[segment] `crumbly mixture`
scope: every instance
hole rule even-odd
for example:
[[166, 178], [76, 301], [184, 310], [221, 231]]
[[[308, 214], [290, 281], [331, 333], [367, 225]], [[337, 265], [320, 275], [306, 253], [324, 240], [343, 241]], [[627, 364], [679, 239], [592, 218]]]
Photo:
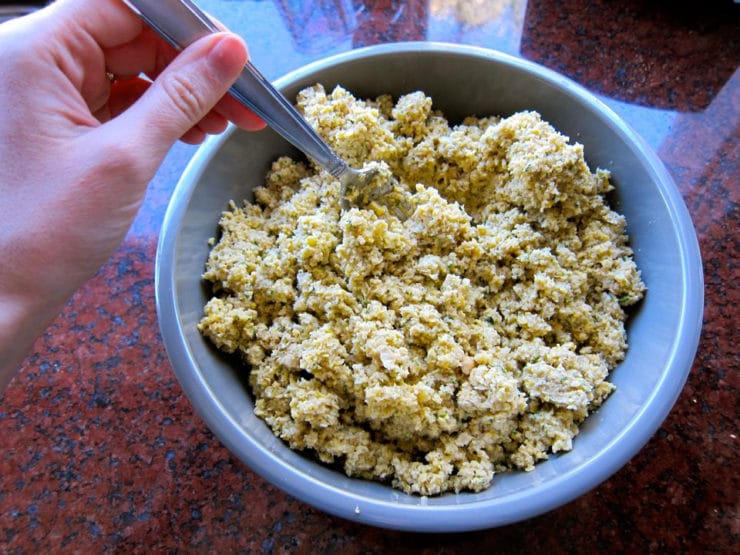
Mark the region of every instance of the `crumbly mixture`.
[[514, 468], [528, 470], [550, 453], [570, 450], [579, 425], [615, 388], [605, 379], [627, 349], [623, 307], [637, 302], [645, 291], [627, 243], [624, 218], [607, 207], [603, 196], [610, 188], [608, 171], [588, 169], [581, 145], [571, 143], [533, 111], [506, 117], [470, 117], [453, 127], [422, 92], [362, 101], [340, 87], [329, 93], [317, 85], [299, 93], [298, 108], [339, 154], [357, 168], [370, 160], [388, 169], [407, 190], [413, 214], [401, 221], [382, 203], [340, 212], [338, 181], [315, 167], [286, 158], [277, 159], [251, 204], [233, 205], [221, 218], [222, 238], [212, 249], [204, 276], [214, 288], [199, 329], [223, 351], [240, 353], [249, 366], [256, 413], [293, 449], [313, 451], [323, 462], [341, 465], [348, 475], [385, 481], [406, 492], [427, 495], [488, 488], [495, 473]]

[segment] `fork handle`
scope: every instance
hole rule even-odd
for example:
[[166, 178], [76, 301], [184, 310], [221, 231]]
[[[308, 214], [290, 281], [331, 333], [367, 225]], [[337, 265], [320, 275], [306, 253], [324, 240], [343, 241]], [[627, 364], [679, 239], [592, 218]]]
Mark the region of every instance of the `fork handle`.
[[[256, 114], [288, 141], [313, 159], [335, 177], [339, 177], [348, 170], [348, 166], [324, 141], [285, 97], [271, 85], [251, 63], [247, 63], [229, 92], [237, 100]], [[201, 38], [209, 34], [222, 31], [192, 0], [123, 0], [131, 9], [154, 30], [176, 49], [181, 50]]]

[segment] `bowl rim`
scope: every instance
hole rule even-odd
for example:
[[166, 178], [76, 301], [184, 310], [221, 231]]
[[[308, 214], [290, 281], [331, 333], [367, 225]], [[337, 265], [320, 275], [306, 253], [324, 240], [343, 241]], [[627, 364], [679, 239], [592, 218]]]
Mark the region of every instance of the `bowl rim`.
[[312, 62], [273, 81], [276, 88], [283, 89], [307, 75], [331, 66], [368, 57], [399, 52], [444, 52], [486, 58], [530, 73], [565, 90], [600, 113], [616, 133], [629, 143], [639, 147], [635, 151], [649, 170], [673, 217], [673, 225], [680, 244], [684, 286], [679, 332], [673, 340], [666, 368], [648, 400], [619, 434], [597, 453], [588, 465], [582, 464], [541, 484], [534, 492], [526, 489], [498, 498], [445, 505], [426, 504], [421, 497], [418, 504], [405, 504], [362, 497], [330, 485], [287, 464], [244, 435], [243, 424], [235, 421], [215, 396], [198, 370], [188, 343], [179, 325], [179, 315], [175, 296], [174, 253], [182, 218], [206, 164], [237, 128], [231, 125], [223, 135], [208, 138], [192, 157], [175, 188], [165, 214], [155, 256], [155, 297], [162, 338], [176, 376], [196, 411], [219, 440], [255, 472], [290, 495], [326, 512], [349, 520], [386, 528], [422, 532], [457, 532], [483, 529], [508, 524], [539, 515], [571, 501], [601, 483], [627, 463], [648, 441], [666, 418], [676, 401], [690, 372], [700, 336], [703, 312], [703, 275], [698, 241], [686, 205], [670, 174], [656, 154], [638, 134], [602, 101], [570, 79], [531, 61], [481, 47], [435, 42], [401, 42], [359, 48]]

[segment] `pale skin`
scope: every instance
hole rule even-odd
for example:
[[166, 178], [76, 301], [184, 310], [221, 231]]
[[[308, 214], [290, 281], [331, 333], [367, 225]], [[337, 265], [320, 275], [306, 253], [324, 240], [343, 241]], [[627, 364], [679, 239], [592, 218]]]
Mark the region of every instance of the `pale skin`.
[[[59, 0], [43, 10], [0, 26], [0, 106], [5, 107], [0, 122], [0, 357], [0, 392], [7, 386], [36, 339], [72, 295], [115, 251], [139, 208], [147, 186], [170, 147], [178, 140], [198, 144], [208, 135], [223, 132], [229, 120], [246, 129], [259, 129], [265, 124], [226, 94], [249, 57], [242, 39], [225, 32], [205, 37], [178, 54], [147, 28], [120, 0]], [[107, 73], [117, 76], [112, 84]]]

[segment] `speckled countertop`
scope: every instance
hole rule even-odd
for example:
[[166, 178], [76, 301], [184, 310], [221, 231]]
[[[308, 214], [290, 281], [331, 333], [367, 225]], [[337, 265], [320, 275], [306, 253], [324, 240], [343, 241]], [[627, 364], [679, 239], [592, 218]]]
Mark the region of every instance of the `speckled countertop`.
[[416, 535], [366, 527], [327, 515], [286, 495], [254, 474], [214, 438], [190, 405], [172, 371], [160, 339], [154, 304], [153, 274], [155, 249], [161, 222], [171, 192], [194, 148], [176, 145], [151, 184], [144, 206], [119, 251], [74, 297], [41, 338], [0, 401], [0, 552], [22, 553], [99, 552], [156, 552], [447, 553], [503, 552], [522, 553], [610, 550], [629, 552], [737, 552], [740, 542], [737, 454], [738, 388], [738, 227], [740, 104], [740, 5], [720, 0], [688, 10], [668, 1], [559, 0], [202, 0], [199, 4], [247, 39], [254, 61], [270, 79], [326, 55], [366, 45], [399, 40], [432, 40], [481, 45], [530, 59], [568, 75], [594, 92], [643, 135], [671, 171], [693, 217], [704, 261], [706, 292], [704, 325], [696, 361], [677, 405], [654, 437], [629, 464], [596, 489], [565, 506], [534, 519], [498, 529], [455, 535]]

